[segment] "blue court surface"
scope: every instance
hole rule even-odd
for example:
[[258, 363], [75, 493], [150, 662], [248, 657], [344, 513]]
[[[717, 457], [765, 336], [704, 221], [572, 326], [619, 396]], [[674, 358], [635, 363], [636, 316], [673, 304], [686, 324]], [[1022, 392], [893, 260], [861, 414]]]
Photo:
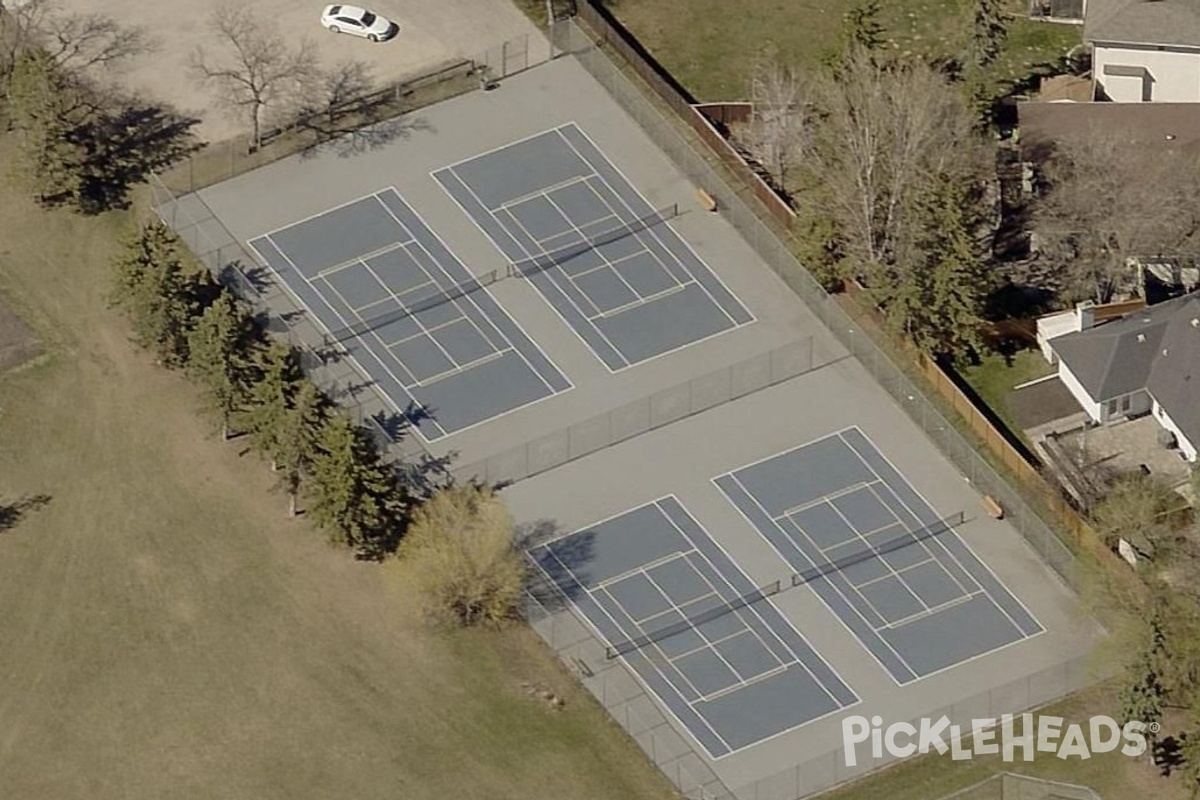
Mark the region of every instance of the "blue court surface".
[[569, 124], [436, 171], [433, 176], [586, 344], [614, 372], [754, 321], [750, 313], [669, 225], [674, 209], [653, 209], [577, 125]]
[[674, 497], [668, 497], [530, 549], [530, 556], [608, 644], [610, 657], [621, 657], [712, 758], [720, 757], [852, 705], [859, 700], [768, 599], [780, 586], [756, 587]]
[[409, 414], [423, 438], [432, 441], [571, 388], [571, 384], [490, 295], [483, 279], [475, 278], [392, 188], [384, 190], [251, 240], [250, 246], [328, 332], [327, 339], [337, 342], [390, 399], [398, 411]]
[[859, 429], [853, 427], [717, 478], [713, 481], [796, 572], [795, 585], [807, 584], [899, 684], [904, 684], [1041, 633], [1043, 628], [1017, 599], [974, 554], [953, 529], [963, 515], [941, 518]]

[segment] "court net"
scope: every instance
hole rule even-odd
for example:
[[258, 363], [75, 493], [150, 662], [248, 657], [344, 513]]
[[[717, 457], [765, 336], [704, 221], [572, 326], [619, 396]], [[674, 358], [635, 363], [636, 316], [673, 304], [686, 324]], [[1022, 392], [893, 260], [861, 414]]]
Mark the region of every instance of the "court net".
[[324, 341], [327, 346], [354, 338], [378, 329], [386, 325], [467, 296], [498, 281], [507, 276], [504, 269], [496, 269], [445, 288], [439, 287], [408, 301], [399, 307], [325, 334]]
[[613, 659], [651, 644], [695, 627], [758, 602], [779, 592], [782, 587], [782, 581], [777, 580], [730, 601], [726, 601], [712, 608], [652, 631], [611, 644], [606, 649], [606, 659]]
[[519, 262], [511, 262], [503, 267], [446, 287], [438, 287], [412, 300], [403, 299], [400, 307], [325, 334], [322, 339], [327, 347], [355, 338], [389, 324], [465, 297], [502, 279], [513, 277], [528, 277], [563, 263], [591, 250], [648, 229], [679, 215], [678, 204], [672, 204], [630, 222], [625, 222], [594, 236], [583, 239], [571, 245]]
[[509, 275], [516, 277], [529, 277], [535, 274], [560, 265], [592, 250], [649, 229], [679, 215], [679, 204], [671, 204], [631, 221], [623, 222], [598, 234], [583, 238], [575, 243], [517, 262], [509, 262], [508, 267]]
[[807, 583], [835, 572], [840, 572], [853, 565], [889, 554], [947, 532], [962, 524], [965, 520], [965, 512], [959, 511], [923, 528], [898, 534], [880, 545], [871, 546], [793, 575], [791, 581], [793, 587]]

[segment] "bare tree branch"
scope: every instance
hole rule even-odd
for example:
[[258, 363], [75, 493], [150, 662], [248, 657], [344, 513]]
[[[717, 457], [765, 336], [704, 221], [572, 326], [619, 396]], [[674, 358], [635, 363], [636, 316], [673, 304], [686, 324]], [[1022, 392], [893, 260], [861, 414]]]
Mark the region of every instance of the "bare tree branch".
[[54, 60], [63, 67], [84, 71], [97, 67], [106, 67], [135, 56], [151, 52], [156, 49], [157, 44], [142, 26], [122, 26], [114, 18], [101, 14], [69, 14], [55, 16], [51, 24], [46, 26], [43, 45]]
[[1093, 129], [1059, 142], [1040, 170], [1046, 186], [1036, 208], [1036, 232], [1041, 243], [1038, 256], [1052, 265], [1069, 299], [1093, 298], [1103, 303], [1134, 288], [1136, 277], [1128, 265], [1130, 257], [1162, 253], [1184, 252], [1195, 247], [1200, 220], [1200, 157], [1180, 149], [1132, 147], [1110, 133]]
[[224, 4], [215, 9], [209, 21], [210, 30], [220, 39], [220, 52], [214, 57], [198, 46], [191, 56], [190, 68], [196, 82], [213, 89], [221, 103], [236, 113], [243, 115], [250, 124], [253, 148], [261, 147], [264, 116], [268, 110], [284, 109], [306, 95], [319, 73], [314, 45], [310, 39], [302, 40], [296, 48], [290, 47], [279, 32], [256, 17], [244, 5]]
[[763, 58], [756, 65], [750, 84], [750, 97], [753, 107], [751, 119], [736, 132], [737, 138], [772, 177], [780, 187], [786, 189], [793, 167], [803, 162], [811, 149], [814, 136], [814, 111], [811, 101], [811, 86], [792, 71], [772, 59]]

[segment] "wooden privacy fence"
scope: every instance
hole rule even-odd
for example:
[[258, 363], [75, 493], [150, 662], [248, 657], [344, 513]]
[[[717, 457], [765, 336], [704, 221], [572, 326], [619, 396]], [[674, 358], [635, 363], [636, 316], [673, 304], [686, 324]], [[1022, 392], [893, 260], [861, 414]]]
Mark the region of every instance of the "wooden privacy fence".
[[678, 117], [687, 124], [738, 178], [743, 183], [749, 187], [758, 201], [765, 207], [775, 221], [789, 229], [794, 220], [794, 212], [788, 205], [747, 163], [740, 153], [717, 129], [699, 108], [691, 103], [680, 88], [666, 76], [665, 71], [651, 62], [634, 39], [607, 11], [589, 2], [583, 2], [578, 5], [577, 13], [578, 19], [589, 27], [602, 45], [613, 49]]
[[[899, 350], [985, 445], [991, 454], [1002, 463], [1043, 506], [1050, 511], [1080, 549], [1088, 553], [1104, 564], [1128, 574], [1127, 568], [1105, 544], [1102, 538], [1041, 472], [1040, 465], [1030, 461], [958, 385], [941, 364], [919, 350], [907, 340], [895, 338]], [[847, 296], [866, 301], [865, 292], [856, 281], [846, 281], [845, 285]], [[872, 306], [868, 312], [876, 326], [882, 330], [884, 323], [883, 314]], [[868, 300], [859, 306], [870, 305]]]

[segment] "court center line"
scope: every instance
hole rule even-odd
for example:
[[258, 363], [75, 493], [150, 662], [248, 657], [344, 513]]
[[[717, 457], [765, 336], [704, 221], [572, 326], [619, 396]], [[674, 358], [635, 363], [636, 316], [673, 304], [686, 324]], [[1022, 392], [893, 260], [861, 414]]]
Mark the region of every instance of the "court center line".
[[[727, 477], [736, 484], [784, 539], [790, 543], [795, 552], [815, 569], [819, 566], [780, 525], [773, 520], [771, 514], [764, 508], [756, 495], [748, 490], [734, 471], [718, 477]], [[876, 660], [883, 671], [898, 685], [904, 685], [891, 670], [845, 619], [830, 604], [810, 582], [804, 585], [810, 586], [812, 592], [822, 603], [833, 617], [837, 619], [858, 642], [863, 649]], [[790, 567], [795, 566], [789, 558], [777, 548], [769, 535], [744, 513], [737, 503], [730, 500], [731, 504], [743, 517], [753, 530], [757, 530], [782, 560]], [[874, 634], [874, 626], [856, 609], [855, 605], [835, 582], [827, 579], [825, 583], [838, 595], [850, 610]], [[894, 656], [915, 679], [919, 676], [891, 644], [876, 634], [879, 643]], [[761, 460], [765, 462], [774, 457], [769, 457]]]
[[[571, 148], [581, 160], [590, 167], [612, 192], [624, 208], [636, 218], [638, 216], [615, 188], [588, 158], [581, 154], [572, 142], [563, 135], [560, 130], [559, 135], [567, 146]], [[754, 322], [754, 316], [711, 268], [695, 252], [688, 243], [671, 228], [676, 239], [689, 249], [693, 258], [706, 269], [724, 288], [732, 300], [740, 306], [751, 318], [750, 322]], [[641, 193], [584, 131], [576, 126], [576, 129], [598, 154], [624, 181], [647, 207], [654, 209]], [[717, 299], [704, 286], [702, 281], [698, 281], [702, 289], [716, 307], [725, 315], [734, 328], [741, 326]], [[655, 230], [649, 232], [663, 249], [674, 258], [685, 271], [697, 277], [661, 238]]]
[[[617, 656], [647, 693], [659, 700], [659, 704], [668, 715], [674, 719], [703, 750], [711, 756], [711, 751], [699, 738], [692, 728], [675, 713], [668, 700], [651, 687], [640, 671], [624, 654]], [[727, 754], [734, 751], [729, 744], [702, 715], [698, 714], [669, 676], [653, 660], [638, 653], [640, 658], [669, 686], [676, 696], [725, 749]], [[596, 608], [612, 623], [616, 630], [624, 634], [626, 630], [594, 596], [594, 592], [581, 582], [570, 567], [548, 546], [543, 545], [548, 553], [566, 572], [574, 583], [587, 594]], [[564, 594], [577, 614], [594, 633], [596, 640], [602, 643], [614, 644], [575, 602], [569, 592], [534, 558], [538, 567], [550, 582]], [[618, 602], [617, 607], [623, 608]]]
[[[756, 608], [757, 602], [744, 606], [757, 618], [762, 625], [805, 671], [813, 681], [829, 698], [837, 709], [843, 707], [831, 690], [815, 673], [806, 661], [800, 657]], [[770, 600], [770, 598], [762, 598], [761, 602], [766, 601], [780, 620], [791, 627], [794, 633], [805, 645], [853, 696], [858, 697], [844, 680]], [[671, 497], [722, 554], [734, 569], [740, 572], [744, 580], [757, 590], [750, 578], [712, 536], [702, 524], [688, 513], [682, 503], [672, 495]], [[664, 515], [676, 530], [689, 541], [713, 571], [726, 585], [732, 592], [735, 598], [740, 594], [730, 581], [703, 552], [696, 547], [689, 534], [680, 527], [663, 509]]]
[[[1024, 632], [1004, 607], [978, 581], [973, 574], [944, 543], [939, 540], [936, 542], [940, 548], [962, 568], [965, 573], [972, 576], [972, 579], [976, 581], [982, 591], [987, 592], [988, 596], [991, 601], [1010, 622], [1015, 627], [1016, 631], [1024, 637]], [[1024, 604], [1020, 600], [995, 573], [990, 570], [990, 567], [971, 550], [968, 544], [967, 549], [975, 559], [977, 563], [981, 565], [990, 572], [994, 580], [1017, 601], [1028, 614], [1028, 609], [1024, 608]], [[874, 469], [854, 448], [852, 444], [844, 439], [839, 432], [839, 439], [858, 456], [860, 460], [878, 479], [883, 480]], [[913, 511], [893, 488], [892, 492], [896, 497], [897, 501], [919, 522], [921, 521], [920, 515], [913, 513]], [[937, 516], [936, 510], [910, 484], [909, 487], [918, 498], [925, 502], [928, 508], [933, 511], [934, 515]], [[903, 473], [888, 461], [889, 466], [903, 479]], [[949, 532], [954, 534], [960, 543], [966, 545], [965, 541], [952, 530]], [[879, 455], [887, 461], [886, 457], [876, 448], [874, 448]], [[1031, 620], [1043, 627], [1038, 623], [1033, 615], [1029, 614]], [[870, 442], [869, 438], [862, 434]]]

